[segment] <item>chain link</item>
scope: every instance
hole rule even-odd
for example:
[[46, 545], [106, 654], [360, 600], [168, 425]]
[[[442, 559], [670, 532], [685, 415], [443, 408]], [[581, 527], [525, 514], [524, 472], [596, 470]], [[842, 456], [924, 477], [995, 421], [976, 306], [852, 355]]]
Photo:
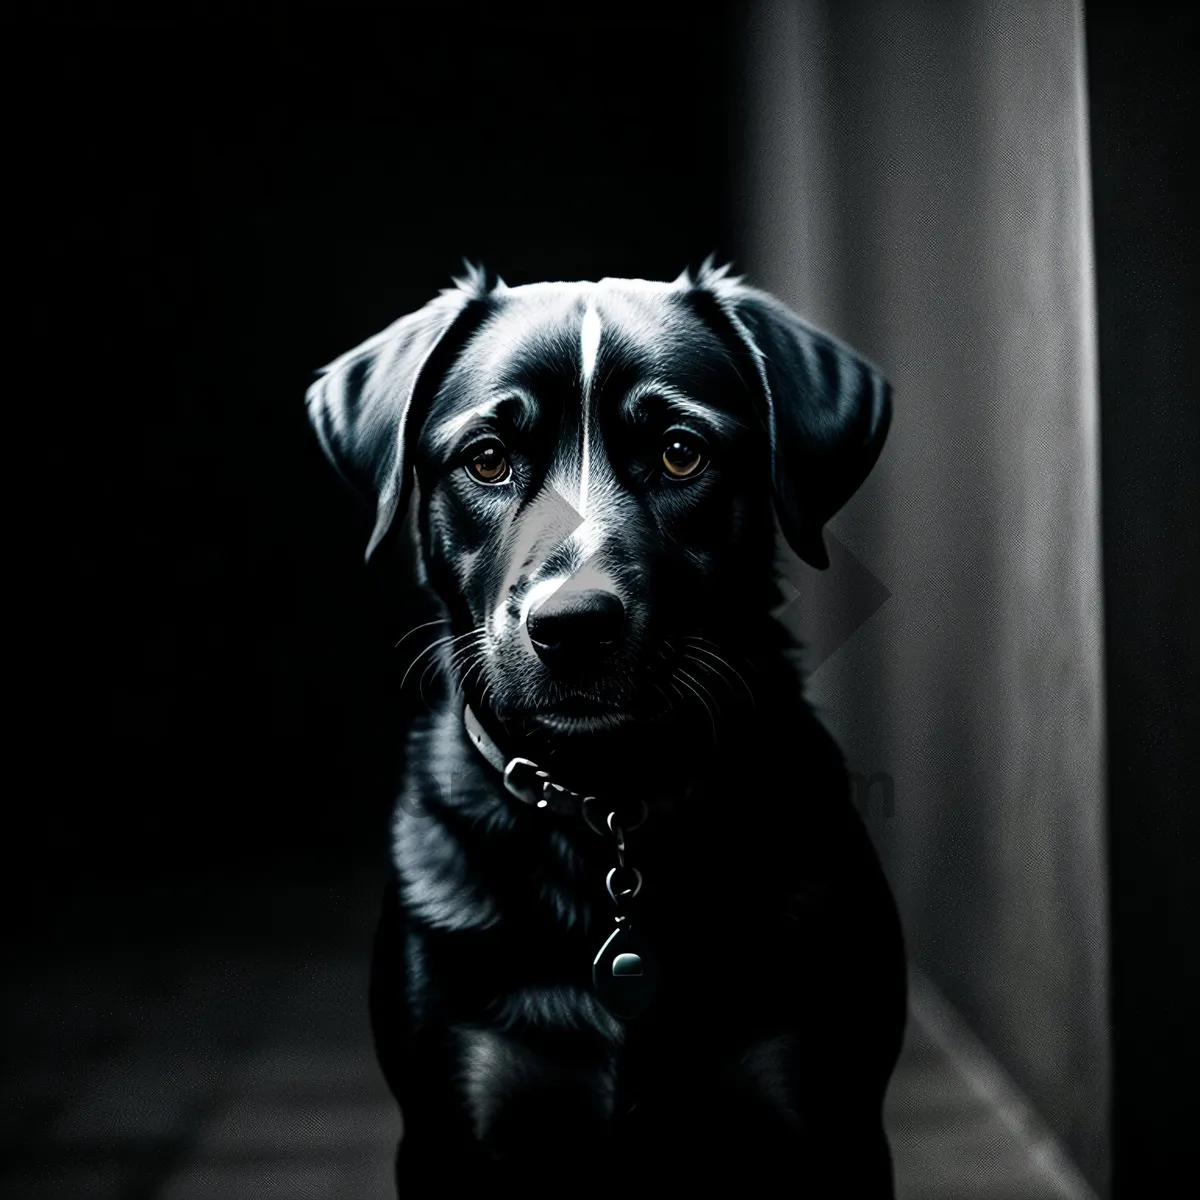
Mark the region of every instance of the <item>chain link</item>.
[[619, 865], [611, 869], [606, 878], [606, 887], [610, 896], [622, 917], [626, 917], [628, 907], [641, 891], [643, 880], [641, 871], [627, 863], [626, 833], [623, 827], [617, 823], [617, 812], [611, 812], [607, 818], [606, 825], [613, 840]]

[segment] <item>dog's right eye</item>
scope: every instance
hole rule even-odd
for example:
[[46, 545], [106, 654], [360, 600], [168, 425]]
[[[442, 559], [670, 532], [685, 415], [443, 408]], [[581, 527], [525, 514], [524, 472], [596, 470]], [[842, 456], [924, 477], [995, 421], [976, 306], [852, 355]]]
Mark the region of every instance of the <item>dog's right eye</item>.
[[708, 461], [703, 443], [685, 431], [679, 431], [670, 435], [662, 457], [662, 465], [668, 478], [675, 480], [684, 480], [694, 478], [702, 473]]
[[488, 484], [502, 483], [509, 477], [511, 470], [506, 451], [503, 445], [497, 441], [489, 441], [476, 444], [467, 452], [465, 465], [468, 472], [477, 481]]

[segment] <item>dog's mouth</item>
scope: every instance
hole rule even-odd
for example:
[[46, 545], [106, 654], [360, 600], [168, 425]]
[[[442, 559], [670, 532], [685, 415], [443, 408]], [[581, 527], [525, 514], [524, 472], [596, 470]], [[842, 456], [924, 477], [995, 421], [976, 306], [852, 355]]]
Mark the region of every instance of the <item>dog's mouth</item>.
[[664, 688], [644, 664], [629, 663], [590, 678], [544, 678], [532, 686], [523, 680], [493, 689], [491, 680], [472, 681], [472, 687], [465, 689], [477, 714], [490, 713], [511, 739], [533, 738], [533, 744], [560, 750], [590, 746], [599, 752], [600, 742], [624, 745], [631, 736], [639, 737], [639, 730], [658, 730], [671, 721], [673, 711]]
[[589, 698], [579, 697], [564, 700], [547, 707], [537, 709], [529, 717], [538, 726], [553, 733], [578, 735], [606, 732], [617, 729], [634, 719], [626, 709]]

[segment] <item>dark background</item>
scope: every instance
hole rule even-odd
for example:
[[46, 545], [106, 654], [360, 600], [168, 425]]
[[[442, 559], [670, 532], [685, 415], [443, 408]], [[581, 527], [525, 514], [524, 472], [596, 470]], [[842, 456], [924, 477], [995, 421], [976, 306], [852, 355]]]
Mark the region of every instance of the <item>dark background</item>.
[[[670, 278], [711, 251], [734, 256], [738, 243], [729, 82], [737, 77], [735, 20], [694, 7], [645, 4], [574, 16], [555, 5], [487, 18], [468, 6], [341, 5], [202, 7], [171, 18], [82, 8], [11, 31], [8, 117], [20, 157], [15, 189], [28, 208], [8, 235], [23, 272], [10, 377], [10, 467], [19, 484], [10, 537], [19, 550], [12, 641], [15, 758], [8, 813], [6, 893], [12, 936], [46, 938], [48, 923], [76, 922], [89, 897], [145, 880], [191, 878], [200, 897], [227, 878], [324, 868], [336, 860], [381, 862], [406, 717], [421, 699], [397, 688], [408, 658], [392, 646], [421, 617], [401, 564], [361, 565], [371, 519], [322, 460], [304, 418], [303, 395], [313, 369], [433, 296], [468, 255], [513, 283], [610, 274]], [[1149, 1194], [1189, 1143], [1200, 988], [1195, 970], [1197, 785], [1189, 757], [1197, 728], [1197, 423], [1194, 272], [1195, 22], [1183, 10], [1092, 6], [1088, 20], [1100, 340], [1112, 851], [1117, 1182], [1123, 1195]]]

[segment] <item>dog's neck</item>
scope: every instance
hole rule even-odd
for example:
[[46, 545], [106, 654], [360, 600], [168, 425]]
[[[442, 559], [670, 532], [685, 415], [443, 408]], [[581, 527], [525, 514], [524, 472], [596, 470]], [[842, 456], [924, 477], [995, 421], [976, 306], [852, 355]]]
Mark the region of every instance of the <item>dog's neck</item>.
[[511, 796], [535, 807], [579, 813], [584, 798], [595, 797], [605, 801], [640, 799], [653, 806], [669, 806], [674, 800], [696, 792], [697, 782], [711, 775], [714, 757], [712, 749], [673, 743], [666, 729], [645, 729], [619, 736], [610, 735], [553, 741], [523, 739], [513, 736], [488, 714], [479, 715], [465, 704], [461, 711], [462, 726], [470, 744]]

